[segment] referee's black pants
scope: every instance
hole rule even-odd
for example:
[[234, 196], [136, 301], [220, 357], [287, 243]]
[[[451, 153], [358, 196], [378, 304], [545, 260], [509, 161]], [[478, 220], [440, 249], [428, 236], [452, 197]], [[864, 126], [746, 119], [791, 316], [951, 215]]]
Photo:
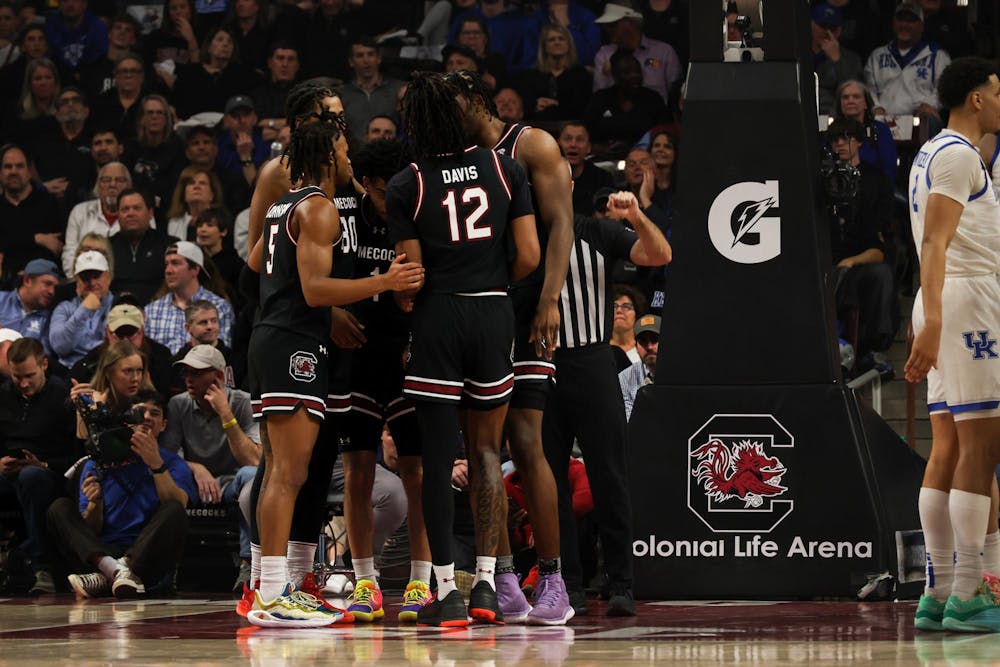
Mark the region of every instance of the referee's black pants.
[[543, 444], [546, 457], [554, 475], [558, 489], [562, 574], [569, 590], [583, 590], [583, 584], [576, 525], [568, 476], [568, 466], [574, 439], [579, 440], [593, 497], [610, 590], [615, 592], [632, 588], [632, 511], [626, 475], [627, 425], [615, 359], [608, 343], [578, 348], [558, 349], [555, 354], [556, 384], [548, 398], [543, 419]]

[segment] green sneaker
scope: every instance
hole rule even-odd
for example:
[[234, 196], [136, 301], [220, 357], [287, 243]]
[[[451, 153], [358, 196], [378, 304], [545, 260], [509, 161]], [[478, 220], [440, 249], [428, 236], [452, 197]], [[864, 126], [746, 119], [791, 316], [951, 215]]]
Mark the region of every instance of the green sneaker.
[[916, 629], [927, 631], [941, 631], [945, 629], [942, 624], [946, 603], [939, 601], [931, 595], [924, 594], [920, 597], [915, 616], [915, 620], [914, 624]]
[[962, 600], [952, 594], [948, 599], [945, 606], [942, 625], [945, 630], [964, 632], [1000, 632], [1000, 603], [996, 597], [1000, 589], [1000, 578], [989, 574], [985, 574], [983, 583], [978, 588], [974, 597], [970, 600]]

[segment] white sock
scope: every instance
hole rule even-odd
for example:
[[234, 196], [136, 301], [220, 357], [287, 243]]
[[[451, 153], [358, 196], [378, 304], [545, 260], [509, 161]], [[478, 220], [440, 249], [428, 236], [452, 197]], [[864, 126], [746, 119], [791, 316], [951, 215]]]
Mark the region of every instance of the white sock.
[[926, 556], [926, 580], [924, 594], [929, 595], [940, 601], [945, 601], [950, 594], [954, 577], [953, 571], [954, 557], [954, 538], [949, 509], [949, 493], [923, 486], [919, 493], [918, 507], [924, 536]]
[[410, 581], [420, 581], [429, 585], [432, 568], [432, 563], [428, 561], [411, 560]]
[[316, 549], [316, 543], [306, 543], [289, 541], [287, 547], [287, 557], [288, 579], [291, 582], [298, 588], [301, 584], [304, 576], [308, 573], [312, 572]]
[[261, 577], [261, 548], [259, 544], [251, 543], [251, 574], [249, 586], [252, 589], [256, 587]]
[[98, 569], [100, 570], [109, 581], [113, 581], [116, 573], [122, 566], [118, 560], [110, 557], [111, 556], [103, 556], [97, 564]]
[[273, 600], [281, 594], [289, 580], [286, 556], [261, 556], [261, 577], [259, 591], [262, 598], [267, 601]]
[[985, 539], [983, 555], [983, 566], [985, 570], [993, 574], [1000, 574], [1000, 531], [996, 531], [986, 535]]
[[956, 552], [954, 578], [952, 593], [964, 601], [972, 598], [983, 577], [982, 556], [985, 540], [983, 526], [987, 525], [991, 497], [953, 489], [950, 494], [949, 505], [951, 520], [955, 537]]
[[496, 557], [482, 556], [477, 556], [476, 573], [473, 583], [473, 587], [482, 581], [486, 581], [492, 589], [496, 590], [494, 575], [496, 568]]
[[434, 574], [437, 581], [437, 599], [442, 599], [448, 595], [451, 591], [457, 590], [455, 583], [454, 562], [446, 565], [433, 565]]
[[373, 556], [368, 558], [352, 558], [352, 564], [357, 582], [363, 579], [374, 581], [376, 588], [378, 588], [378, 572], [375, 568]]

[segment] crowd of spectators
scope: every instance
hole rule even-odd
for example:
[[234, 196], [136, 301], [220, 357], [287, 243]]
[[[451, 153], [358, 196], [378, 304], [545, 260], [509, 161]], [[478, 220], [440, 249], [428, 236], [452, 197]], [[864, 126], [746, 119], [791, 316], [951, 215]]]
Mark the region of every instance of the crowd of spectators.
[[[681, 117], [688, 52], [688, 0], [428, 1], [362, 0], [194, 2], [190, 0], [58, 0], [53, 8], [33, 0], [0, 0], [0, 376], [0, 496], [14, 496], [22, 508], [39, 591], [51, 588], [49, 530], [60, 536], [59, 548], [93, 576], [78, 587], [133, 591], [170, 568], [156, 532], [183, 524], [177, 510], [196, 502], [234, 501], [253, 474], [259, 440], [244, 394], [248, 319], [236, 284], [246, 255], [247, 210], [260, 166], [288, 145], [284, 100], [295, 82], [327, 76], [339, 89], [353, 145], [399, 134], [399, 100], [412, 69], [477, 70], [495, 93], [499, 116], [552, 131], [572, 169], [574, 211], [581, 215], [600, 214], [613, 187], [633, 191], [646, 215], [668, 236], [675, 221]], [[891, 192], [902, 172], [888, 123], [892, 116], [917, 115], [939, 125], [935, 80], [950, 60], [974, 49], [968, 18], [946, 0], [812, 2], [811, 46], [819, 88], [819, 111], [836, 119], [830, 148], [863, 174], [863, 219], [842, 215], [830, 226], [836, 261], [845, 276], [843, 306], [862, 307], [867, 349], [882, 350], [894, 333], [883, 312], [894, 295], [891, 272], [883, 269], [891, 242]], [[140, 459], [101, 479], [84, 466], [73, 478], [72, 498], [48, 507], [63, 492], [57, 479], [82, 452], [65, 402], [73, 387], [144, 406]], [[614, 342], [632, 392], [654, 374], [659, 328], [641, 317], [662, 307], [664, 269], [623, 263], [615, 268]], [[129, 478], [141, 481], [142, 508], [113, 507]], [[741, 39], [734, 20], [747, 3], [740, 1], [727, 9], [728, 40]], [[166, 467], [170, 483], [143, 474]]]

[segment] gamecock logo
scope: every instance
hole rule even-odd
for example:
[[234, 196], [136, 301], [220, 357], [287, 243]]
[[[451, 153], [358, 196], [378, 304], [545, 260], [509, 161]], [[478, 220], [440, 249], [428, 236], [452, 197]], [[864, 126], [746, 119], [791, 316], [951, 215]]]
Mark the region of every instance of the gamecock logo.
[[688, 482], [688, 506], [713, 532], [728, 533], [754, 532], [768, 533], [793, 510], [793, 500], [775, 500], [787, 493], [789, 487], [782, 481], [788, 470], [772, 450], [776, 448], [793, 448], [795, 438], [771, 415], [734, 415], [716, 414], [689, 439], [691, 467]]
[[296, 380], [306, 382], [312, 382], [316, 377], [317, 357], [310, 352], [298, 351], [290, 357], [289, 374]]

